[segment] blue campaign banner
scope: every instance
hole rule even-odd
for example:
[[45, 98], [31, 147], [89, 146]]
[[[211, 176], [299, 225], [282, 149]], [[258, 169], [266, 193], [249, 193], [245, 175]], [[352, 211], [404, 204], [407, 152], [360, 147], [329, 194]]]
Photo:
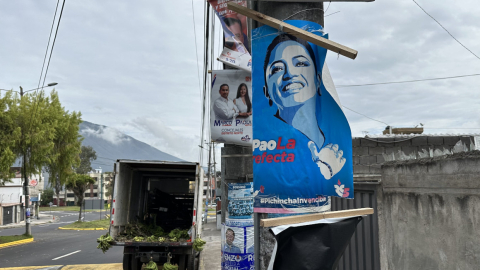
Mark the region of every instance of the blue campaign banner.
[[229, 219], [253, 219], [253, 182], [248, 182], [246, 183], [229, 183], [228, 186], [228, 206], [227, 206]]
[[[346, 198], [353, 198], [352, 140], [350, 127], [339, 103], [333, 84], [327, 82], [324, 70], [324, 63], [327, 50], [268, 26], [263, 26], [252, 31], [253, 71], [252, 69], [253, 105], [253, 165], [255, 198], [253, 211], [265, 213], [293, 213], [326, 211], [330, 209], [330, 201], [328, 196], [336, 196]], [[285, 22], [325, 38], [329, 38], [320, 25], [306, 21], [291, 20]]]
[[223, 223], [222, 230], [222, 238], [221, 247], [222, 251], [221, 266], [221, 270], [254, 270], [254, 229], [253, 225], [249, 226], [229, 226]]

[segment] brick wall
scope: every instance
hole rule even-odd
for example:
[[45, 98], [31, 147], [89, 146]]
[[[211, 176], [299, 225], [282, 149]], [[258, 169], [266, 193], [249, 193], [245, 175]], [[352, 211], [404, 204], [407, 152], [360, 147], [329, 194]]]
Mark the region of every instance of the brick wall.
[[398, 136], [392, 137], [352, 138], [353, 152], [353, 168], [354, 174], [381, 174], [381, 166], [385, 161], [386, 154], [390, 157], [393, 155], [398, 158], [399, 156], [406, 155], [414, 156], [420, 158], [419, 152], [422, 153], [438, 150], [443, 151], [448, 150], [452, 151], [457, 142], [462, 141], [466, 147], [473, 150], [475, 140], [474, 136], [469, 135], [447, 136]]

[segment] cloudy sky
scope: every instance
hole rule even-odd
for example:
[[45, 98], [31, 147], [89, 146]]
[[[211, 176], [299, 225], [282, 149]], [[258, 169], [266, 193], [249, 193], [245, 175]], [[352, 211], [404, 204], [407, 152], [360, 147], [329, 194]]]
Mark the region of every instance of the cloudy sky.
[[[114, 128], [163, 151], [187, 160], [197, 160], [201, 118], [201, 104], [198, 73], [202, 76], [203, 18], [203, 0], [194, 0], [199, 64], [197, 61], [191, 0], [161, 1], [69, 1], [65, 6], [46, 81], [59, 83], [56, 87], [62, 102], [68, 110], [81, 111], [84, 120]], [[457, 79], [398, 84], [354, 87], [339, 86], [445, 77], [480, 73], [480, 61], [452, 38], [411, 0], [388, 1], [379, 0], [369, 3], [332, 3], [326, 14], [336, 13], [324, 19], [330, 39], [360, 51], [355, 60], [332, 54], [328, 54], [327, 61], [343, 105], [362, 114], [397, 127], [409, 127], [424, 123], [427, 133], [480, 133], [480, 76]], [[52, 0], [0, 1], [0, 88], [18, 90], [19, 85], [29, 90], [37, 87], [57, 0]], [[451, 1], [417, 0], [419, 4], [448, 29], [450, 33], [480, 57], [480, 5], [474, 0]], [[346, 110], [346, 114], [352, 128], [352, 135], [379, 134], [385, 128], [384, 124]]]

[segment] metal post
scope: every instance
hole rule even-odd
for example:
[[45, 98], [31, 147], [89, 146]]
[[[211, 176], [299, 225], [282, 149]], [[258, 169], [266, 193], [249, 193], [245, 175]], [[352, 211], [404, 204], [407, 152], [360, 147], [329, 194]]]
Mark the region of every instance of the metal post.
[[209, 202], [211, 205], [211, 200], [212, 200], [210, 192], [211, 186], [211, 181], [210, 177], [211, 173], [211, 142], [207, 145], [209, 146], [208, 150], [209, 152], [208, 157], [208, 161], [207, 180], [207, 188], [206, 192], [207, 202], [205, 212], [205, 223], [209, 222], [208, 221], [208, 214]]
[[[30, 200], [28, 183], [26, 161], [26, 148], [22, 149], [23, 158], [23, 162], [22, 166], [23, 168], [22, 177], [24, 180], [23, 184], [25, 197], [25, 208], [26, 206], [25, 217], [26, 231], [24, 232], [28, 235], [31, 235], [31, 230], [30, 221], [31, 223], [30, 214]], [[21, 130], [21, 135], [23, 147], [26, 147], [25, 136], [25, 124], [24, 126]], [[22, 87], [20, 87], [20, 92], [21, 100], [23, 100], [23, 98], [24, 92]]]

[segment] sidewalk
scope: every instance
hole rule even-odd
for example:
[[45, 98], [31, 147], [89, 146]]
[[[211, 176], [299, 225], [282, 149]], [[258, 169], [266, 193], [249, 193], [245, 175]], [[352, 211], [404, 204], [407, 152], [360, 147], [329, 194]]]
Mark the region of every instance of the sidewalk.
[[221, 270], [221, 230], [216, 230], [216, 219], [209, 219], [209, 221], [207, 224], [203, 224], [203, 228], [202, 239], [206, 241], [205, 248], [200, 254], [200, 264], [199, 270]]
[[[53, 218], [54, 216], [50, 214], [46, 214], [40, 213], [39, 215], [40, 219], [37, 219], [32, 217], [31, 220], [31, 226], [33, 226], [43, 224], [50, 223], [58, 221], [58, 217], [55, 216], [55, 219]], [[25, 221], [22, 221], [18, 223], [13, 223], [5, 225], [1, 225], [0, 227], [0, 231], [2, 229], [15, 228], [20, 227], [24, 227], [25, 225]]]

